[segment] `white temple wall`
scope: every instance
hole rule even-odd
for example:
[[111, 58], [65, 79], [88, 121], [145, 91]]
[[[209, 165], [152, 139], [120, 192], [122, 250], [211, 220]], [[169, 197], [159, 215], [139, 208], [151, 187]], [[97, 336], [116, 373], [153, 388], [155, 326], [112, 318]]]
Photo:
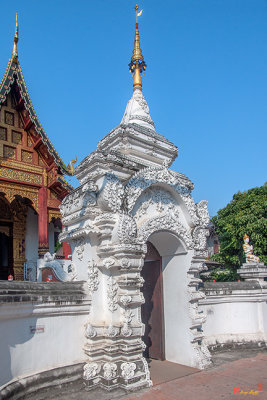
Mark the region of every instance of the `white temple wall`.
[[32, 261], [36, 262], [38, 258], [38, 215], [34, 212], [32, 208], [28, 207], [28, 211], [27, 215], [26, 226], [25, 245], [26, 247], [25, 251], [25, 255], [27, 262]]
[[206, 313], [207, 317], [206, 321], [203, 325], [203, 330], [206, 344], [210, 346], [239, 344], [267, 342], [267, 314], [266, 293], [254, 294], [255, 290], [245, 291], [240, 295], [240, 289], [238, 294], [232, 291], [232, 294], [222, 295], [216, 298], [209, 296], [204, 300], [200, 302], [200, 309]]
[[[52, 318], [48, 316], [43, 318], [26, 318], [12, 319], [5, 322], [1, 321], [1, 340], [0, 347], [1, 361], [0, 386], [12, 379], [22, 375], [30, 375], [53, 368], [77, 363], [85, 361], [85, 356], [81, 344], [84, 340], [84, 332], [82, 328], [86, 320], [85, 316], [81, 317], [77, 316], [71, 316], [67, 317], [59, 316]], [[30, 333], [31, 327], [44, 327], [44, 333]]]
[[[57, 367], [74, 364], [85, 361], [85, 355], [83, 351], [84, 335], [84, 325], [87, 318], [87, 314], [79, 315], [78, 314], [82, 306], [77, 306], [77, 315], [61, 315], [62, 311], [59, 307], [54, 307], [53, 312], [58, 312], [60, 315], [49, 315], [42, 317], [35, 317], [36, 308], [29, 304], [24, 304], [23, 310], [21, 304], [16, 304], [11, 307], [8, 305], [1, 305], [0, 342], [1, 365], [0, 374], [0, 386], [20, 376], [25, 376], [48, 370]], [[43, 310], [49, 305], [43, 303]], [[34, 328], [40, 331], [33, 332]]]

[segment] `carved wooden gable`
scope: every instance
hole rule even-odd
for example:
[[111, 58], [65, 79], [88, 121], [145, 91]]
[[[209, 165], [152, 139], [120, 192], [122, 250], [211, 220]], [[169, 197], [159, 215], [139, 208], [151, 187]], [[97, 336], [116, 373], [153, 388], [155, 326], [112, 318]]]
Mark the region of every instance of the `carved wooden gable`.
[[69, 174], [68, 169], [58, 155], [42, 127], [40, 123], [30, 100], [19, 63], [15, 63], [10, 60], [0, 86], [0, 171], [1, 191], [5, 193], [10, 202], [16, 193], [28, 198], [32, 201], [34, 207], [38, 212], [38, 188], [44, 186], [48, 187], [48, 200], [50, 207], [57, 208], [65, 196], [72, 188], [64, 179], [63, 174]]

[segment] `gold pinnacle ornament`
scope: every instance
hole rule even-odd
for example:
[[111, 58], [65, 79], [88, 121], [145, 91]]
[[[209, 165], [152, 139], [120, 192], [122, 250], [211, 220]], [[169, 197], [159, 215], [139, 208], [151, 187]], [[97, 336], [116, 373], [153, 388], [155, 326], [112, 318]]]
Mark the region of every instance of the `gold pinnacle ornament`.
[[133, 54], [131, 60], [129, 64], [129, 72], [134, 73], [133, 88], [134, 90], [138, 88], [142, 90], [142, 78], [141, 80], [142, 75], [141, 75], [146, 69], [146, 64], [144, 60], [140, 46], [139, 34], [138, 25], [138, 17], [142, 15], [143, 10], [142, 10], [138, 12], [139, 8], [137, 4], [135, 7], [136, 15], [136, 27], [135, 34], [134, 47]]
[[17, 45], [19, 38], [18, 33], [19, 35], [18, 19], [17, 12], [16, 14], [16, 21], [15, 30], [14, 41], [12, 53], [12, 60], [15, 62], [19, 61], [18, 60], [18, 56]]

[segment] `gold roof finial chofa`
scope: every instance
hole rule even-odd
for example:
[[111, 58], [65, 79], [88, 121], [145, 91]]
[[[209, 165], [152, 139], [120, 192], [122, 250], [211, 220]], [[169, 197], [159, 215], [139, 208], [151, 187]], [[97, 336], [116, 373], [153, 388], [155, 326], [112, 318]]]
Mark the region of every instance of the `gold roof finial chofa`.
[[142, 78], [141, 80], [142, 75], [141, 75], [146, 69], [146, 64], [142, 55], [142, 52], [140, 46], [139, 34], [138, 25], [138, 17], [142, 15], [143, 10], [142, 10], [138, 12], [139, 8], [137, 4], [135, 7], [136, 15], [136, 27], [135, 34], [134, 47], [133, 54], [131, 60], [129, 64], [129, 71], [134, 74], [133, 86], [134, 90], [138, 88], [142, 90]]
[[15, 30], [14, 41], [12, 53], [12, 60], [15, 62], [19, 61], [18, 60], [18, 56], [17, 45], [19, 38], [18, 33], [19, 35], [18, 19], [17, 12], [16, 14], [16, 21]]

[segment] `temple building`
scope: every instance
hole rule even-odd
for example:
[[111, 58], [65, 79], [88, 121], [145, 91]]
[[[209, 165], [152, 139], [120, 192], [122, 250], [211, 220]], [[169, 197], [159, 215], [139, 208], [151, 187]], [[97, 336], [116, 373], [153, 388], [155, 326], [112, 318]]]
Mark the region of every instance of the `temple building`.
[[[0, 251], [0, 279], [7, 279], [10, 274], [17, 280], [36, 279], [36, 263], [38, 258], [43, 256], [47, 251], [54, 253], [55, 243], [61, 230], [61, 216], [58, 208], [64, 198], [72, 188], [64, 179], [64, 174], [72, 176], [72, 164], [68, 168], [57, 153], [40, 123], [32, 104], [26, 85], [18, 58], [17, 44], [19, 38], [17, 15], [13, 49], [12, 54], [0, 85]], [[67, 251], [65, 243], [63, 253]]]

